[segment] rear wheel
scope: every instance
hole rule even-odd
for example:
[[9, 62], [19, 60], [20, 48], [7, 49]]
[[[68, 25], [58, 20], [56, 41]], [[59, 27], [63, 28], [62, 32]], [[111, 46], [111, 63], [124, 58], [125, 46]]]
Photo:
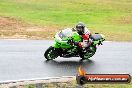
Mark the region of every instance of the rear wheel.
[[84, 53], [81, 57], [83, 59], [88, 59], [94, 55], [96, 51], [96, 46], [90, 46], [88, 50], [86, 50], [88, 51]]
[[47, 60], [52, 60], [58, 57], [58, 55], [54, 47], [51, 46], [45, 51], [44, 56]]

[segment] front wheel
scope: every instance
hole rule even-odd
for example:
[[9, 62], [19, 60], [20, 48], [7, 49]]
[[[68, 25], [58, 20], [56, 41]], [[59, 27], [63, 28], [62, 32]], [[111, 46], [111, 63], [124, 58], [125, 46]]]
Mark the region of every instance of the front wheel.
[[54, 47], [51, 46], [45, 51], [44, 56], [47, 60], [52, 60], [58, 57], [58, 55]]

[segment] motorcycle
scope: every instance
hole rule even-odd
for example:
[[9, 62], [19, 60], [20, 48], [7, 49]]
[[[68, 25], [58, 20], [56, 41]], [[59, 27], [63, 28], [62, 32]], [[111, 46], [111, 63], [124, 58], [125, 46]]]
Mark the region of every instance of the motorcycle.
[[100, 45], [102, 45], [102, 43], [105, 39], [103, 34], [95, 33], [97, 34], [92, 34], [91, 36], [92, 42], [89, 47], [84, 48], [80, 48], [74, 43], [81, 42], [82, 42], [82, 39], [80, 35], [75, 31], [73, 31], [69, 29], [64, 29], [66, 30], [62, 30], [61, 32], [56, 33], [54, 40], [56, 42], [45, 51], [44, 56], [47, 60], [52, 60], [58, 57], [58, 56], [67, 58], [72, 57], [78, 57], [82, 58], [82, 60], [88, 59], [94, 55], [96, 51], [97, 47], [95, 46]]

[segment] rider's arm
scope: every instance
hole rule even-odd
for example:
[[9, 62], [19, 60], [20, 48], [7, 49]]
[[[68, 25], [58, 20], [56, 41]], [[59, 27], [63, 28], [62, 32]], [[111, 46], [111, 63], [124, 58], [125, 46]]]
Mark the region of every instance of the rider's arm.
[[90, 33], [88, 32], [87, 32], [83, 35], [82, 36], [83, 40], [89, 40]]
[[85, 47], [89, 46], [92, 42], [90, 38], [91, 33], [87, 30], [85, 30], [85, 34], [83, 35], [82, 36], [83, 42], [81, 44], [81, 41], [78, 45], [81, 47]]
[[89, 29], [86, 27], [85, 28], [85, 33], [88, 33], [86, 32], [91, 33]]

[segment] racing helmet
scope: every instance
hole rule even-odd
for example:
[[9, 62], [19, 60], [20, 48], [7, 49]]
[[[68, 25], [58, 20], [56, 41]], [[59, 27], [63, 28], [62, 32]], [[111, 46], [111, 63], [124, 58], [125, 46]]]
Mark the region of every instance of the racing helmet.
[[76, 26], [76, 31], [77, 31], [79, 35], [83, 35], [85, 30], [85, 24], [81, 22], [79, 22]]

